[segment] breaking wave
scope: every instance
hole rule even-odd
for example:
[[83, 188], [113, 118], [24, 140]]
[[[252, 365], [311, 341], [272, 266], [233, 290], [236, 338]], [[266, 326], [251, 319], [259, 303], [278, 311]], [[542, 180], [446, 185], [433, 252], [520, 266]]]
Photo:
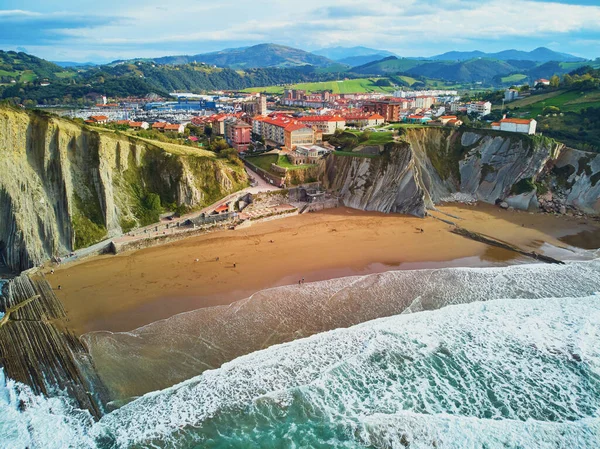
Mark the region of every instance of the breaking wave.
[[[524, 299], [501, 299], [488, 297], [491, 287], [481, 286], [479, 301], [430, 310], [417, 307], [414, 313], [381, 318], [347, 328], [333, 330], [245, 355], [175, 386], [144, 395], [93, 423], [89, 414], [73, 409], [65, 399], [41, 397], [7, 379], [0, 383], [0, 444], [10, 448], [67, 447], [113, 448], [245, 448], [249, 447], [374, 448], [562, 448], [597, 448], [600, 441], [600, 296], [588, 293], [588, 279], [576, 275], [568, 286], [543, 276], [547, 266], [534, 266], [527, 281], [532, 285], [544, 278], [543, 296]], [[549, 285], [572, 293], [552, 298]], [[599, 269], [596, 262], [587, 264], [590, 276]], [[447, 287], [448, 302], [452, 302], [453, 288]], [[496, 282], [503, 277], [496, 271]], [[519, 285], [513, 285], [517, 297]]]

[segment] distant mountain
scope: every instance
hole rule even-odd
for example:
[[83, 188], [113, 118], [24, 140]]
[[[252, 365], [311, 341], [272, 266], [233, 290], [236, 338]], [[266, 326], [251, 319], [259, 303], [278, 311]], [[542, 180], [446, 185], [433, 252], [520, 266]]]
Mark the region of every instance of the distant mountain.
[[416, 66], [406, 71], [409, 75], [421, 76], [455, 82], [467, 83], [478, 82], [489, 82], [493, 81], [495, 77], [506, 75], [520, 71], [518, 68], [504, 61], [489, 59], [470, 59], [472, 60], [458, 62], [438, 61], [430, 62]]
[[49, 61], [52, 62], [52, 63], [64, 68], [77, 67], [90, 67], [100, 65], [92, 62], [83, 62], [61, 61]]
[[[349, 58], [373, 56], [374, 55], [380, 55], [379, 59], [389, 56], [398, 56], [393, 53], [385, 50], [380, 50], [361, 46], [347, 47], [338, 46], [334, 47], [323, 48], [312, 52], [313, 54], [320, 55], [335, 61], [346, 63], [344, 60]], [[363, 64], [375, 60], [374, 60], [362, 62]]]
[[334, 64], [334, 61], [322, 56], [313, 54], [296, 48], [273, 44], [260, 44], [255, 46], [233, 49], [229, 49], [210, 53], [187, 56], [185, 55], [154, 58], [154, 61], [159, 64], [184, 64], [192, 62], [201, 62], [222, 67], [227, 67], [237, 69], [253, 68], [276, 67], [295, 67], [309, 65], [320, 67], [326, 67]]
[[399, 58], [395, 56], [390, 56], [380, 60], [371, 62], [349, 69], [349, 72], [357, 74], [372, 75], [386, 75], [406, 72], [411, 69], [425, 63], [425, 61], [414, 60], [414, 59]]
[[556, 52], [544, 47], [540, 47], [529, 52], [517, 50], [507, 50], [496, 53], [486, 53], [479, 51], [461, 52], [453, 51], [430, 57], [431, 60], [450, 61], [464, 61], [476, 58], [482, 58], [495, 59], [503, 61], [516, 60], [534, 61], [541, 63], [553, 61], [560, 62], [582, 62], [586, 59], [564, 53]]
[[390, 56], [379, 54], [372, 54], [370, 55], [358, 56], [354, 56], [341, 59], [337, 61], [338, 63], [348, 65], [346, 66], [354, 67], [363, 65], [383, 59]]

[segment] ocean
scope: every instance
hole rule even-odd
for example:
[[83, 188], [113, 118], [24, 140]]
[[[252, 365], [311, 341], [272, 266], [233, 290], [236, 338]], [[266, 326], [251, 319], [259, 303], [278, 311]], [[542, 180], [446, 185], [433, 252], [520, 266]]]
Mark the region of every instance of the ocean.
[[[428, 309], [435, 296], [430, 284], [435, 280], [430, 270], [409, 273], [412, 284], [421, 282], [426, 295], [409, 300], [406, 312], [316, 334], [240, 356], [171, 387], [146, 394], [105, 415], [96, 423], [87, 412], [75, 409], [63, 396], [48, 398], [32, 394], [28, 387], [0, 377], [0, 448], [352, 448], [600, 448], [600, 295], [592, 289], [600, 290], [600, 261], [569, 263], [563, 266], [533, 265], [505, 268], [441, 269], [437, 275], [447, 283], [437, 296], [444, 296], [437, 309]], [[404, 293], [388, 282], [368, 289], [381, 292], [368, 298], [368, 304], [385, 294], [389, 299]], [[343, 292], [355, 298], [366, 291], [364, 285], [355, 290], [347, 285]], [[462, 283], [452, 283], [451, 279], [463, 279]], [[500, 291], [511, 296], [498, 297]]]

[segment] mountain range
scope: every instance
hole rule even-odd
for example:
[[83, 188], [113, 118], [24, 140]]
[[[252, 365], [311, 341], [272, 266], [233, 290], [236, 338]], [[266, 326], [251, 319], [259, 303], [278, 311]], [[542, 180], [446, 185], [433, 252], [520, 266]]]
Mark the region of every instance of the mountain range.
[[[528, 61], [539, 64], [552, 61], [557, 62], [582, 62], [586, 60], [566, 53], [556, 52], [544, 47], [537, 48], [531, 51], [507, 50], [495, 53], [487, 53], [479, 51], [463, 52], [449, 52], [427, 58], [422, 57], [412, 58], [401, 58], [389, 51], [360, 46], [350, 47], [331, 47], [319, 49], [311, 52], [287, 46], [269, 43], [245, 47], [225, 49], [221, 51], [191, 55], [180, 55], [141, 59], [145, 61], [153, 61], [158, 64], [170, 64], [177, 65], [198, 62], [227, 68], [238, 69], [269, 67], [297, 67], [309, 65], [320, 68], [332, 67], [341, 70], [343, 65], [349, 68], [357, 68], [374, 62], [396, 58], [401, 61], [418, 61], [422, 64], [431, 61], [460, 62], [478, 59], [486, 59], [500, 61]], [[131, 62], [131, 61], [114, 61], [114, 63]]]
[[431, 60], [456, 61], [464, 61], [477, 58], [481, 58], [494, 59], [502, 61], [521, 60], [532, 61], [542, 63], [551, 61], [562, 62], [584, 62], [586, 59], [575, 56], [565, 53], [556, 52], [544, 47], [540, 47], [528, 52], [512, 49], [494, 53], [487, 53], [479, 51], [462, 52], [456, 51], [449, 52], [427, 58]]
[[325, 57], [342, 64], [345, 64], [351, 67], [362, 65], [371, 62], [383, 59], [390, 56], [397, 56], [397, 55], [389, 51], [370, 48], [362, 46], [348, 47], [337, 46], [319, 49], [312, 52], [313, 53]]
[[335, 62], [325, 57], [299, 49], [281, 45], [265, 43], [247, 47], [228, 49], [204, 54], [172, 56], [153, 58], [154, 62], [161, 64], [184, 64], [192, 62], [199, 62], [217, 66], [238, 69], [266, 67], [294, 67], [308, 65], [319, 67], [326, 67], [334, 64]]

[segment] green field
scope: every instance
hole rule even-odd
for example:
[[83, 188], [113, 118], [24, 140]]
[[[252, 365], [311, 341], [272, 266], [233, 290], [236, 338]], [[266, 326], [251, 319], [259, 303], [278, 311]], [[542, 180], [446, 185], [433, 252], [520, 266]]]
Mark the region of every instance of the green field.
[[61, 72], [55, 73], [55, 76], [58, 78], [71, 78], [77, 75], [77, 72], [73, 71], [63, 71], [65, 72]]
[[275, 163], [277, 165], [286, 169], [291, 170], [306, 169], [314, 166], [310, 164], [296, 165], [291, 164], [286, 155], [267, 154], [269, 155], [253, 156], [247, 157], [246, 160], [251, 163], [268, 172], [273, 173], [271, 170], [271, 164]]
[[559, 108], [561, 112], [578, 112], [589, 107], [600, 107], [600, 91], [595, 91], [581, 92], [560, 90], [551, 93], [531, 96], [522, 100], [518, 100], [507, 105], [507, 108], [518, 111], [519, 115], [524, 115], [532, 117], [536, 117], [542, 113], [545, 107], [554, 106]]
[[527, 75], [521, 74], [515, 74], [504, 77], [501, 78], [501, 82], [506, 84], [511, 83], [518, 83], [528, 78]]
[[282, 94], [285, 88], [304, 90], [308, 92], [316, 92], [326, 90], [330, 90], [333, 94], [346, 93], [363, 93], [378, 92], [387, 93], [392, 92], [397, 89], [391, 86], [387, 87], [378, 86], [374, 83], [381, 78], [359, 78], [340, 81], [334, 81], [310, 83], [302, 83], [285, 86], [278, 86], [258, 87], [245, 89], [244, 92], [259, 92], [275, 94]]

